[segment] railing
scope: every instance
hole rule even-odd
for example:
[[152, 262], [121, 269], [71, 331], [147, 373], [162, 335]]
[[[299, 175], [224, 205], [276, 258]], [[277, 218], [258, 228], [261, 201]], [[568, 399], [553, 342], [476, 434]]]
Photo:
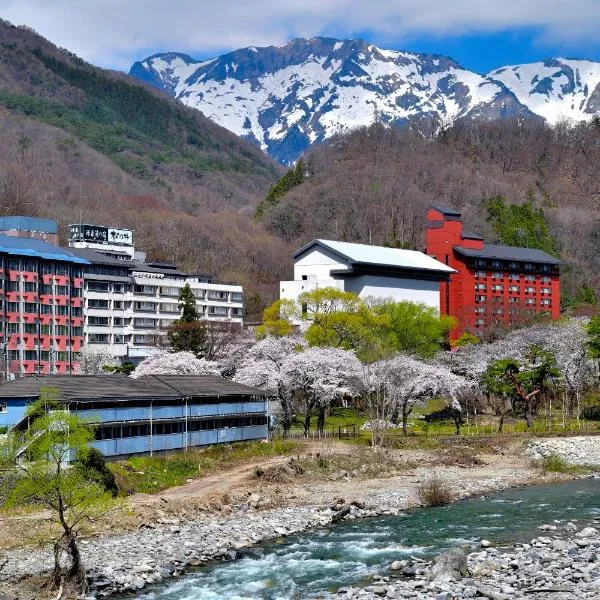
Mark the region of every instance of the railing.
[[344, 426], [339, 426], [321, 430], [311, 430], [306, 434], [303, 429], [291, 429], [284, 433], [282, 432], [283, 437], [287, 439], [320, 439], [327, 438], [350, 439], [357, 437], [356, 425], [346, 425]]

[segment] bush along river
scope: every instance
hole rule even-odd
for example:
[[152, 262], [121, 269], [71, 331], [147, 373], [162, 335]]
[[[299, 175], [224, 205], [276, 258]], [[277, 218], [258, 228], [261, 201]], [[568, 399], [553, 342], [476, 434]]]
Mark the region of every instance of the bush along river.
[[[600, 535], [591, 525], [600, 526], [600, 490], [600, 479], [588, 478], [566, 483], [511, 489], [481, 497], [476, 497], [443, 507], [413, 510], [399, 515], [344, 521], [331, 528], [307, 531], [241, 551], [237, 560], [210, 564], [169, 583], [139, 593], [138, 598], [148, 600], [290, 600], [309, 598], [429, 598], [440, 600], [459, 598], [487, 598], [491, 600], [509, 600], [515, 597], [565, 599], [600, 598]], [[459, 546], [470, 552], [468, 565], [472, 575], [454, 584], [445, 573], [434, 581], [427, 562], [442, 552]], [[388, 570], [393, 562], [395, 571]]]

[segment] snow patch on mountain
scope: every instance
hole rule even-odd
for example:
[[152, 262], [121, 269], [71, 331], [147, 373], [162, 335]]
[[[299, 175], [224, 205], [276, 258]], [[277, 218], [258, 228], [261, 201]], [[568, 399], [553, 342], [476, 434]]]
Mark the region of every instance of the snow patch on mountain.
[[361, 40], [338, 40], [330, 38], [295, 39], [279, 47], [245, 48], [203, 62], [178, 53], [157, 54], [132, 66], [131, 74], [157, 86], [236, 134], [254, 141], [266, 152], [284, 163], [291, 163], [310, 145], [351, 129], [371, 124], [376, 118], [389, 125], [426, 121], [435, 128], [449, 125], [461, 118], [493, 119], [514, 116], [533, 118], [538, 115], [553, 123], [564, 117], [576, 119], [587, 118], [600, 109], [600, 63], [559, 59], [498, 69], [485, 76], [465, 69], [454, 60], [443, 56], [382, 49]]

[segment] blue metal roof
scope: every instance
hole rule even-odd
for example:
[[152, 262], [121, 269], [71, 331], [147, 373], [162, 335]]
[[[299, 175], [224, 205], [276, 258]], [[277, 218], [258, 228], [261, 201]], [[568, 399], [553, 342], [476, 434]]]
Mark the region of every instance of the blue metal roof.
[[91, 262], [72, 253], [68, 249], [43, 242], [44, 241], [28, 238], [20, 238], [0, 234], [0, 253], [31, 257], [41, 259], [68, 262], [82, 264], [92, 264]]
[[8, 230], [31, 231], [43, 232], [52, 234], [56, 234], [58, 230], [56, 222], [52, 220], [34, 217], [24, 216], [7, 216], [3, 217], [0, 217], [0, 230], [4, 231]]

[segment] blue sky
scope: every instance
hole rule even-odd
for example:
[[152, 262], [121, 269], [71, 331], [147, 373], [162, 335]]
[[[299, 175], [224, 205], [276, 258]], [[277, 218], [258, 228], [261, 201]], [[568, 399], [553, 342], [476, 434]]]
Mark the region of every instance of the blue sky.
[[59, 46], [67, 48], [94, 64], [126, 71], [133, 62], [154, 53], [168, 50], [185, 52], [198, 58], [211, 57], [240, 47], [280, 44], [293, 38], [323, 35], [342, 38], [362, 37], [381, 47], [444, 54], [452, 57], [468, 68], [482, 73], [503, 65], [535, 61], [548, 57], [565, 56], [600, 60], [600, 0], [373, 0], [218, 0], [102, 0], [0, 0], [0, 15], [15, 24], [30, 26]]

